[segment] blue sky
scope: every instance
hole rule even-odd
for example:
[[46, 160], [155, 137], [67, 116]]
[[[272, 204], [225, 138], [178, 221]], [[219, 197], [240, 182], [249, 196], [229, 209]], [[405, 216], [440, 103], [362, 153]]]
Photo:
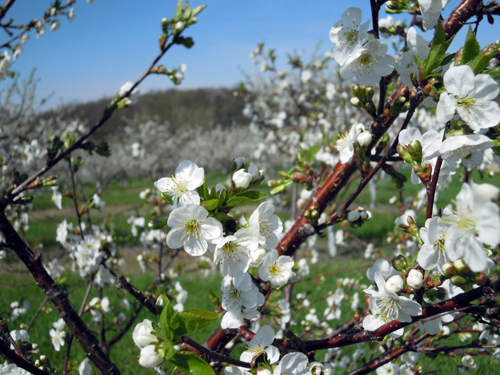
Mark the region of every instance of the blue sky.
[[[33, 32], [30, 41], [25, 45], [23, 54], [13, 65], [13, 69], [20, 72], [22, 77], [26, 77], [33, 68], [37, 68], [36, 75], [40, 80], [36, 91], [39, 97], [54, 93], [49, 105], [92, 100], [113, 96], [126, 81], [136, 81], [158, 52], [157, 38], [160, 33], [160, 22], [163, 17], [172, 17], [177, 0], [95, 0], [93, 4], [78, 0], [74, 6], [76, 18], [71, 22], [64, 18], [60, 29], [52, 33], [48, 31], [38, 40]], [[363, 9], [363, 22], [370, 18], [369, 0], [340, 1], [334, 0], [201, 0], [191, 0], [192, 7], [203, 4], [209, 5], [198, 17], [198, 23], [192, 26], [184, 35], [193, 37], [196, 46], [189, 50], [180, 46], [172, 49], [161, 61], [167, 68], [177, 67], [183, 63], [187, 64], [186, 78], [180, 88], [233, 86], [244, 79], [242, 71], [249, 72], [254, 69], [249, 54], [262, 39], [268, 48], [277, 48], [278, 62], [284, 63], [288, 52], [299, 51], [312, 52], [317, 42], [321, 41], [320, 53], [334, 48], [327, 36], [331, 26], [340, 19], [342, 12], [349, 6], [357, 6]], [[8, 15], [18, 23], [40, 17], [51, 2], [46, 0], [17, 0]], [[172, 88], [173, 84], [165, 76], [150, 76], [141, 86], [141, 91]], [[480, 44], [493, 43], [500, 34], [500, 27], [483, 22], [480, 28]], [[459, 1], [451, 1], [446, 10], [446, 16]], [[3, 32], [0, 43], [4, 43], [8, 39]], [[455, 39], [463, 43], [465, 35], [460, 35]], [[431, 35], [424, 35], [427, 39], [431, 40]]]

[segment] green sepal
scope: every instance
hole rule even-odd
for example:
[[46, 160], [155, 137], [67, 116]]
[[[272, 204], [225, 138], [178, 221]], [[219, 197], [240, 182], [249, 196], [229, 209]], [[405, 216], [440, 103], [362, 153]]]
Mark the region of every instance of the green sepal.
[[210, 199], [212, 200], [208, 200], [201, 202], [201, 206], [208, 210], [209, 211], [211, 211], [218, 207], [219, 203], [219, 200], [217, 199]]
[[463, 53], [461, 61], [459, 65], [463, 65], [467, 64], [475, 59], [479, 55], [480, 49], [479, 45], [470, 25], [469, 28], [464, 46]]
[[209, 325], [219, 319], [220, 315], [215, 313], [197, 309], [188, 309], [174, 315], [172, 322], [172, 328], [174, 339], [174, 341], [180, 337], [186, 334], [196, 331]]
[[226, 200], [227, 196], [227, 192], [226, 190], [222, 190], [220, 193], [220, 196], [218, 206], [219, 210], [223, 206]]
[[307, 156], [308, 163], [311, 164], [315, 156], [319, 151], [321, 149], [321, 145], [315, 145], [313, 146], [307, 150], [306, 154]]
[[172, 342], [170, 341], [163, 341], [162, 343], [157, 346], [156, 351], [158, 355], [158, 357], [163, 358], [168, 361], [169, 360], [175, 355], [176, 351]]
[[166, 194], [162, 192], [161, 195], [161, 196], [168, 204], [173, 205], [173, 197]]
[[198, 6], [193, 9], [191, 15], [193, 16], [191, 17], [196, 17], [201, 11], [207, 7], [207, 5], [200, 5], [202, 6]]
[[189, 352], [176, 352], [174, 356], [173, 355], [169, 362], [176, 366], [186, 375], [215, 375], [215, 373], [211, 366], [206, 362], [194, 354]]
[[241, 192], [238, 196], [241, 197], [245, 197], [249, 199], [247, 200], [254, 201], [258, 201], [263, 199], [267, 197], [267, 194], [256, 190], [248, 190], [250, 191], [245, 191]]

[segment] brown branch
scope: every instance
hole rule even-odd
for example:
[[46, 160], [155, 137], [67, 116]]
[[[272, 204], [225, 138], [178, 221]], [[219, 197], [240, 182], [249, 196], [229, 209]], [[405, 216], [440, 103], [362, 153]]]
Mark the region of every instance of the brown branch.
[[218, 361], [223, 362], [234, 365], [240, 367], [251, 368], [250, 363], [241, 361], [218, 353], [200, 344], [194, 340], [187, 336], [180, 337], [180, 341], [194, 348], [201, 353], [206, 355], [213, 359]]
[[447, 39], [451, 38], [454, 34], [455, 36], [461, 28], [468, 20], [474, 16], [479, 14], [482, 7], [482, 0], [463, 0], [461, 4], [454, 9], [450, 15], [450, 17], [445, 21], [443, 26], [446, 34]]
[[43, 290], [60, 315], [64, 320], [90, 360], [102, 374], [111, 375], [119, 375], [120, 371], [116, 366], [102, 351], [99, 346], [98, 340], [78, 314], [69, 299], [67, 295], [50, 276], [45, 269], [41, 261], [41, 256], [37, 256], [22, 240], [9, 221], [4, 212], [0, 212], [0, 231], [4, 236], [4, 240], [7, 246], [12, 249], [23, 262], [29, 270], [33, 276], [37, 285]]
[[15, 3], [16, 0], [7, 0], [4, 4], [1, 10], [0, 11], [0, 21], [2, 20], [5, 15], [9, 10], [11, 6]]
[[[426, 215], [426, 219], [430, 219], [432, 217], [434, 202], [435, 194], [439, 177], [440, 170], [443, 162], [441, 155], [440, 155], [437, 160], [433, 174], [431, 184], [427, 192], [428, 203], [427, 208]], [[446, 124], [445, 131], [443, 132], [443, 136], [442, 141], [444, 141], [446, 136], [446, 130], [448, 130], [450, 126], [449, 120]]]
[[47, 372], [42, 370], [34, 365], [30, 362], [17, 355], [14, 350], [10, 350], [10, 344], [4, 336], [4, 335], [0, 333], [0, 352], [3, 357], [8, 361], [15, 364], [17, 366], [26, 370], [34, 375], [52, 375]]

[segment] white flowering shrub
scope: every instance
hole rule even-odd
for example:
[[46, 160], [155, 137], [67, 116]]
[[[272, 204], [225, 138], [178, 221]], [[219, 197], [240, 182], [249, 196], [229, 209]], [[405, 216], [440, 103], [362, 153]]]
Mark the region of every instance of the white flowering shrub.
[[[448, 356], [459, 373], [476, 370], [481, 356], [500, 361], [499, 253], [500, 233], [500, 187], [472, 177], [491, 175], [493, 162], [499, 164], [498, 43], [481, 48], [471, 27], [462, 49], [450, 51], [451, 40], [465, 23], [476, 15], [478, 24], [499, 14], [496, 2], [481, 6], [470, 0], [457, 3], [447, 18], [440, 17], [448, 2], [398, 0], [386, 2], [385, 11], [414, 15], [410, 27], [389, 17], [379, 20], [382, 1], [372, 1], [371, 21], [357, 8], [348, 8], [330, 30], [333, 52], [304, 64], [300, 56], [289, 57], [290, 70], [277, 71], [273, 49], [264, 53], [262, 42], [252, 54], [262, 73], [241, 87], [253, 135], [238, 129], [213, 129], [186, 147], [197, 127], [173, 140], [166, 124], [150, 118], [141, 126], [128, 125], [123, 135], [130, 148], [114, 159], [107, 143], [95, 143], [88, 138], [117, 111], [137, 103], [140, 83], [149, 74], [166, 74], [174, 84], [180, 84], [186, 71], [185, 64], [171, 71], [156, 63], [174, 45], [193, 46], [193, 39], [183, 36], [205, 6], [193, 7], [179, 0], [173, 17], [161, 19], [160, 52], [140, 79], [124, 84], [95, 125], [52, 120], [50, 128], [13, 129], [18, 112], [27, 118], [33, 114], [15, 108], [7, 92], [1, 141], [0, 260], [15, 256], [47, 296], [28, 324], [14, 330], [13, 324], [31, 313], [29, 301], [8, 301], [10, 314], [0, 321], [0, 354], [7, 361], [0, 365], [0, 374], [48, 375], [76, 371], [89, 375], [94, 367], [103, 374], [120, 374], [124, 369], [110, 357], [111, 346], [128, 334], [137, 347], [139, 365], [165, 375], [166, 371], [197, 375], [300, 374], [406, 374], [432, 372], [423, 364], [439, 355]], [[311, 251], [310, 262], [300, 249], [328, 233], [331, 246], [351, 246], [341, 230], [334, 232], [333, 225], [341, 225], [352, 236], [367, 221], [381, 219], [354, 202], [381, 171], [389, 176], [401, 195], [410, 184], [422, 186], [417, 199], [400, 199], [394, 231], [387, 233], [388, 251], [366, 244], [365, 258], [376, 261], [358, 276], [337, 278], [331, 286], [324, 282], [328, 274], [313, 275], [310, 266], [318, 261], [318, 252]], [[117, 248], [112, 222], [94, 223], [93, 216], [108, 209], [100, 188], [87, 198], [78, 179], [86, 168], [97, 169], [96, 165], [84, 164], [87, 154], [99, 154], [100, 178], [109, 177], [125, 163], [155, 178], [150, 187], [138, 196], [152, 210], [152, 221], [136, 213], [127, 219], [133, 238], [138, 238], [145, 250], [136, 257], [142, 272], [154, 274], [152, 285], [142, 291], [117, 271], [127, 261]], [[76, 222], [61, 221], [54, 235], [70, 261], [70, 269], [87, 287], [78, 312], [69, 300], [63, 265], [56, 258], [48, 262], [28, 240], [29, 208], [36, 190], [47, 190], [57, 208], [63, 207], [56, 172], [65, 168], [71, 186], [68, 196], [74, 205]], [[183, 254], [203, 265], [203, 275], [219, 274], [220, 294], [210, 293], [215, 306], [211, 311], [184, 307], [188, 295], [171, 266], [176, 256]], [[33, 20], [1, 48], [0, 79], [9, 79], [13, 61], [19, 56], [32, 28], [40, 37], [47, 27], [56, 32], [62, 15], [73, 18], [72, 0], [63, 5], [57, 0], [41, 20]], [[46, 331], [55, 352], [66, 350], [65, 363], [56, 363], [30, 339], [30, 327], [49, 301], [60, 316]], [[258, 167], [271, 160], [273, 166], [284, 163], [278, 178], [267, 180], [271, 194], [281, 197], [291, 195], [291, 219], [284, 222], [262, 185], [269, 176]], [[445, 201], [450, 203], [437, 210], [438, 193], [461, 174], [459, 193]], [[219, 168], [230, 165], [230, 179], [209, 184], [206, 170]], [[216, 322], [220, 326], [202, 343], [191, 334]], [[74, 338], [88, 358], [77, 364], [70, 364]], [[133, 314], [124, 313], [132, 307], [129, 298], [122, 298], [117, 306], [110, 297], [117, 288], [135, 300]], [[106, 315], [112, 315], [116, 337], [106, 338]], [[317, 282], [319, 298], [298, 283], [310, 280]], [[395, 39], [393, 45], [403, 47], [393, 56], [380, 36]], [[418, 28], [434, 29], [432, 41], [418, 35]], [[145, 307], [150, 317], [138, 323], [137, 315]], [[405, 164], [411, 171], [410, 182], [401, 170]], [[209, 293], [201, 281], [197, 293]], [[236, 151], [249, 155], [254, 162], [237, 155]], [[10, 7], [0, 8], [0, 20]], [[219, 147], [224, 141], [233, 147]]]

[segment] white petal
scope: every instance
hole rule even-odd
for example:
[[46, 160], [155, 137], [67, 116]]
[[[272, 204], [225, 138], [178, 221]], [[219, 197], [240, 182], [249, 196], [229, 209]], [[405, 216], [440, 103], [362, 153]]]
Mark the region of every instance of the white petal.
[[437, 119], [441, 123], [445, 123], [453, 118], [456, 108], [455, 101], [447, 92], [441, 93], [439, 101], [437, 105], [436, 114]]

